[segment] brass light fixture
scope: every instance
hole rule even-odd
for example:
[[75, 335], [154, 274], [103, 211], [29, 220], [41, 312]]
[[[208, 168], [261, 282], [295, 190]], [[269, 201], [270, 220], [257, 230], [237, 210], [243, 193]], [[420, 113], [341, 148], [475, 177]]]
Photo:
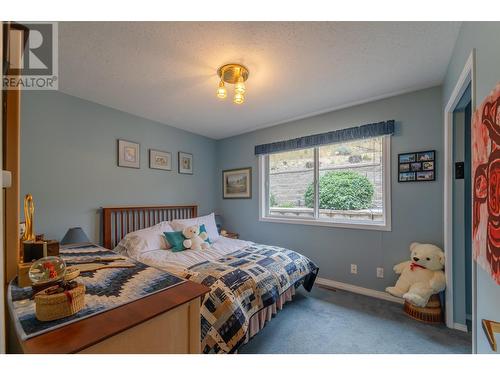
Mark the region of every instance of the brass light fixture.
[[223, 99], [227, 98], [227, 91], [224, 83], [235, 84], [235, 94], [232, 101], [236, 104], [242, 104], [245, 99], [244, 95], [246, 91], [246, 87], [244, 82], [248, 79], [249, 73], [248, 69], [244, 66], [240, 64], [227, 64], [220, 67], [217, 72], [220, 78], [219, 86], [216, 93], [218, 98]]

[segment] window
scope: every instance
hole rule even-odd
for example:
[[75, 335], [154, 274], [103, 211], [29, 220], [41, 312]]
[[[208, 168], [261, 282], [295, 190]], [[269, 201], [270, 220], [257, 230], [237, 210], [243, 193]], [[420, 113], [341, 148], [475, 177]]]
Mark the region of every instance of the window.
[[260, 156], [260, 220], [267, 221], [287, 222], [302, 224], [349, 227], [365, 229], [390, 230], [390, 135], [366, 139], [271, 154]]

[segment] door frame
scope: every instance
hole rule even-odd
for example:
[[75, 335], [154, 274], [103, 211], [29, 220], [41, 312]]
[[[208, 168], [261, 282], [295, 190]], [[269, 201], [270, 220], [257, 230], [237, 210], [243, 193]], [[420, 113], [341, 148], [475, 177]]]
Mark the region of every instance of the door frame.
[[[6, 328], [5, 305], [5, 289], [3, 281], [4, 279], [4, 261], [5, 257], [4, 246], [4, 215], [3, 202], [4, 198], [3, 185], [3, 173], [0, 173], [0, 187], [1, 191], [0, 202], [0, 281], [1, 279], [0, 298], [0, 354], [6, 354]], [[0, 172], [3, 168], [3, 117], [2, 119], [3, 111], [3, 107], [0, 112]], [[0, 21], [0, 52], [3, 56], [3, 23]], [[0, 61], [0, 70], [3, 76], [3, 57]], [[3, 90], [0, 90], [0, 102], [3, 106]]]
[[[463, 325], [454, 322], [453, 276], [453, 166], [453, 113], [460, 99], [470, 83], [471, 86], [471, 113], [473, 114], [475, 110], [475, 49], [472, 50], [457, 81], [444, 110], [444, 164], [445, 168], [444, 175], [444, 248], [446, 260], [445, 263], [446, 289], [445, 293], [446, 297], [446, 325], [450, 328], [461, 330], [468, 330]], [[472, 261], [472, 342], [473, 353], [476, 352], [476, 275], [475, 262]]]

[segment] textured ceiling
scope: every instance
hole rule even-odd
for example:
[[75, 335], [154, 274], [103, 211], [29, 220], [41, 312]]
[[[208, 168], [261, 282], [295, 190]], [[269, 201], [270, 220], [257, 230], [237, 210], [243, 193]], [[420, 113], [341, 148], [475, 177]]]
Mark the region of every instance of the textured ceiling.
[[[219, 139], [348, 105], [398, 93], [441, 84], [460, 26], [458, 22], [103, 22], [69, 22], [59, 24], [59, 60], [60, 90], [69, 94], [209, 137]], [[218, 66], [231, 62], [243, 63], [250, 71], [245, 104], [238, 106], [231, 102], [232, 87], [228, 91], [228, 98], [222, 102], [214, 95], [219, 81], [216, 72]]]

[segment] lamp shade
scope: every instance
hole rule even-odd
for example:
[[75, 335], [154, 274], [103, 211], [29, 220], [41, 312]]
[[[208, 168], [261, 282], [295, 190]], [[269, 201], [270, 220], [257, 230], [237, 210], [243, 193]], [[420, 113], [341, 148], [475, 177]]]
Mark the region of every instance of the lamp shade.
[[63, 245], [77, 243], [89, 243], [90, 241], [89, 239], [81, 227], [75, 227], [68, 229], [68, 230], [63, 238], [60, 243]]

